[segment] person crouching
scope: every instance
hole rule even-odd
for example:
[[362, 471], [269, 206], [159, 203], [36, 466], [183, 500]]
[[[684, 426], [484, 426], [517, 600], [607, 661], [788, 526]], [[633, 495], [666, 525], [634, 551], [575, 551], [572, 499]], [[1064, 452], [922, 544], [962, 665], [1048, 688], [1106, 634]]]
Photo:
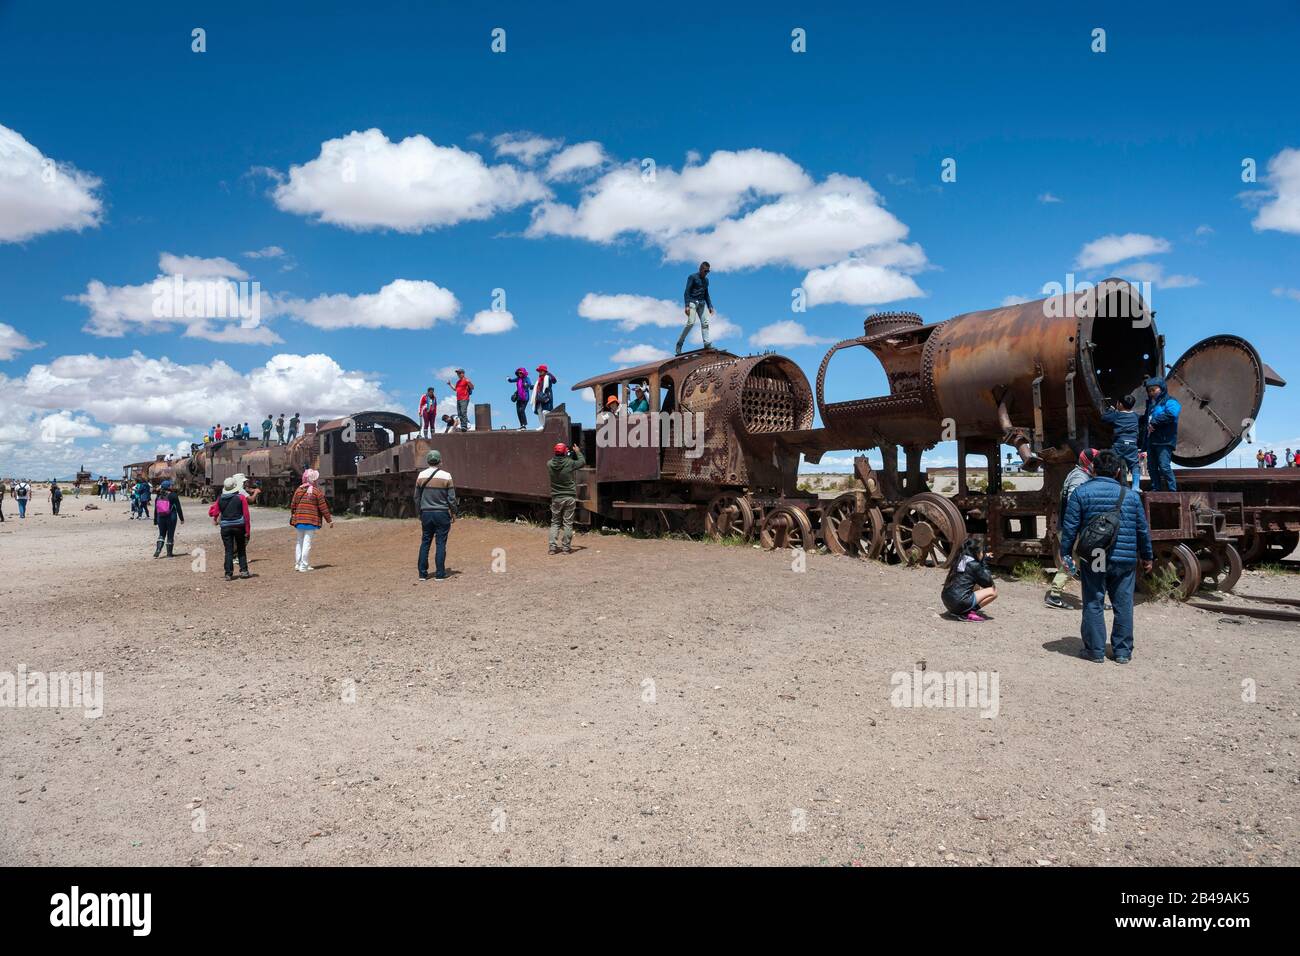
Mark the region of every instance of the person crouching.
[[942, 602], [948, 611], [961, 620], [973, 623], [981, 623], [989, 620], [980, 611], [998, 597], [996, 587], [986, 563], [982, 540], [973, 536], [965, 541], [956, 555], [952, 558], [941, 596]]

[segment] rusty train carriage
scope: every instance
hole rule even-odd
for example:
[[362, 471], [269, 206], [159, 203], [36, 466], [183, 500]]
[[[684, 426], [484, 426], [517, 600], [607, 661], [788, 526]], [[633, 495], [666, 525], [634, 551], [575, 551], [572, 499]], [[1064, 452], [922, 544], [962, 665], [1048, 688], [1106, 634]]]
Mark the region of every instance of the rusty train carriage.
[[[1100, 420], [1108, 400], [1133, 392], [1144, 405], [1143, 379], [1164, 370], [1164, 341], [1136, 288], [1118, 279], [1050, 299], [962, 315], [928, 326], [914, 313], [881, 313], [867, 318], [862, 336], [837, 343], [824, 356], [813, 388], [794, 362], [777, 354], [740, 356], [721, 350], [704, 350], [584, 379], [573, 390], [592, 389], [596, 419], [590, 429], [573, 421], [562, 404], [536, 429], [491, 431], [489, 405], [476, 406], [476, 430], [419, 438], [417, 422], [394, 412], [364, 412], [312, 426], [291, 445], [261, 449], [258, 440], [201, 446], [171, 468], [189, 493], [213, 494], [227, 475], [241, 471], [260, 485], [264, 503], [286, 504], [305, 467], [316, 466], [335, 510], [397, 518], [414, 516], [415, 481], [429, 449], [438, 447], [468, 513], [547, 518], [550, 482], [544, 465], [556, 443], [579, 445], [589, 465], [578, 473], [578, 523], [619, 525], [650, 533], [676, 532], [756, 538], [767, 548], [824, 546], [835, 554], [943, 566], [968, 534], [984, 534], [997, 562], [1007, 566], [1025, 558], [1053, 561], [1057, 546], [1059, 489], [1075, 458], [1069, 444], [1110, 445], [1108, 428]], [[1231, 590], [1244, 562], [1234, 543], [1244, 543], [1249, 561], [1300, 539], [1300, 481], [1264, 477], [1269, 471], [1179, 471], [1179, 492], [1144, 495], [1159, 562], [1175, 570], [1184, 598], [1203, 585]], [[1188, 466], [1214, 463], [1234, 449], [1259, 411], [1265, 385], [1285, 384], [1247, 342], [1225, 334], [1196, 344], [1167, 371], [1170, 390], [1184, 406], [1175, 461]], [[885, 371], [889, 394], [831, 403], [824, 400], [825, 373], [836, 354], [859, 346], [873, 353]], [[797, 490], [800, 455], [816, 464], [827, 451], [880, 449], [883, 465], [877, 472], [862, 455], [854, 459], [859, 488], [828, 500]], [[958, 448], [958, 488], [951, 498], [930, 491], [920, 464], [924, 451], [954, 438]], [[605, 442], [598, 422], [610, 395], [626, 409], [632, 384], [647, 387], [650, 415], [625, 414], [617, 442]], [[1000, 453], [1004, 444], [1016, 449], [1026, 471], [1043, 471], [1043, 488], [1003, 492]], [[988, 486], [972, 487], [966, 468], [970, 455], [986, 459]], [[675, 441], [656, 441], [665, 417], [678, 424]], [[683, 415], [703, 430], [681, 431]]]

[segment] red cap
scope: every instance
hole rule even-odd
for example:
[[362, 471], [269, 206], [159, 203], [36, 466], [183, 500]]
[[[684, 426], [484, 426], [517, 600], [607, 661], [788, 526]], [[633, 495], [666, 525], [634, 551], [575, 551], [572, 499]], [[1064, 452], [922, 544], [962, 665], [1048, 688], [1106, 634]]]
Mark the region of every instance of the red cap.
[[558, 455], [567, 453], [568, 449], [566, 445], [562, 443], [557, 443], [553, 448], [554, 453]]
[[547, 366], [544, 364], [537, 366], [536, 370], [542, 372], [548, 371]]
[[607, 399], [605, 404], [607, 406], [611, 404], [615, 404], [619, 402], [617, 396], [610, 395]]
[[1080, 452], [1078, 462], [1080, 466], [1087, 470], [1093, 471], [1095, 459], [1099, 452], [1097, 448], [1085, 448]]

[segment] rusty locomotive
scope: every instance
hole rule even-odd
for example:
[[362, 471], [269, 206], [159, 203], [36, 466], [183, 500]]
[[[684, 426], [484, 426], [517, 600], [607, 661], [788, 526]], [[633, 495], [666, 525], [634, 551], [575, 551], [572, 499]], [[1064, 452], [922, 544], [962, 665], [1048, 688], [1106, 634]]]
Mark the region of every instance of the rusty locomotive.
[[[863, 335], [834, 344], [820, 363], [814, 388], [794, 361], [774, 353], [740, 356], [721, 350], [700, 351], [588, 378], [572, 388], [592, 391], [597, 423], [585, 428], [560, 405], [537, 430], [491, 430], [489, 405], [476, 406], [476, 430], [421, 438], [416, 421], [397, 412], [369, 411], [310, 425], [292, 444], [265, 448], [256, 440], [201, 445], [181, 461], [147, 463], [146, 478], [172, 477], [184, 492], [210, 498], [230, 474], [245, 473], [263, 504], [285, 505], [304, 468], [316, 466], [335, 510], [393, 518], [414, 517], [412, 489], [428, 449], [439, 448], [467, 513], [545, 519], [549, 497], [546, 463], [556, 442], [580, 446], [589, 464], [579, 473], [577, 521], [584, 525], [612, 525], [644, 532], [755, 538], [766, 548], [822, 546], [837, 554], [941, 567], [969, 533], [984, 535], [996, 562], [1008, 566], [1025, 559], [1055, 560], [1060, 484], [1074, 461], [1071, 444], [1109, 445], [1109, 431], [1100, 418], [1108, 400], [1129, 393], [1144, 401], [1143, 380], [1162, 371], [1183, 407], [1177, 452], [1179, 491], [1143, 494], [1160, 565], [1174, 569], [1184, 599], [1203, 586], [1232, 590], [1245, 560], [1260, 560], [1292, 550], [1300, 537], [1300, 476], [1201, 468], [1221, 460], [1243, 440], [1259, 411], [1266, 385], [1286, 384], [1245, 340], [1227, 334], [1200, 341], [1169, 367], [1152, 312], [1133, 285], [1108, 279], [1093, 287], [1038, 301], [961, 315], [929, 326], [911, 312], [868, 316]], [[832, 358], [850, 348], [863, 348], [880, 360], [890, 389], [886, 395], [827, 403], [824, 384]], [[799, 489], [800, 457], [815, 463], [830, 451], [874, 449], [882, 456], [878, 471], [863, 454], [853, 460], [858, 487], [830, 500]], [[930, 490], [921, 455], [941, 441], [957, 442], [957, 491], [949, 497]], [[1015, 449], [1024, 472], [1042, 472], [1040, 489], [1003, 491], [1002, 445]], [[609, 396], [625, 407], [633, 384], [645, 386], [650, 410], [599, 423]], [[967, 458], [982, 457], [987, 481], [982, 486], [968, 474]]]

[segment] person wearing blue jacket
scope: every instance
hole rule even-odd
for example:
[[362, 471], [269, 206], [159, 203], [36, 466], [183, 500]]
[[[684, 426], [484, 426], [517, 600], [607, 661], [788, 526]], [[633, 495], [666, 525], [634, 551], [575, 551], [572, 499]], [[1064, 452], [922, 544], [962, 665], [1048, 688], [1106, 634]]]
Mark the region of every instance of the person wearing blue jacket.
[[1146, 411], [1146, 432], [1145, 439], [1151, 478], [1151, 491], [1177, 491], [1172, 469], [1172, 455], [1177, 443], [1178, 421], [1181, 409], [1180, 403], [1169, 395], [1165, 379], [1161, 377], [1150, 377], [1145, 383], [1148, 399]]
[[1070, 498], [1061, 529], [1061, 551], [1065, 562], [1074, 570], [1071, 552], [1080, 533], [1096, 517], [1120, 506], [1119, 528], [1114, 547], [1106, 554], [1079, 554], [1083, 607], [1080, 631], [1084, 646], [1079, 656], [1096, 663], [1104, 662], [1106, 639], [1104, 605], [1108, 594], [1114, 609], [1111, 639], [1115, 663], [1130, 662], [1133, 648], [1133, 602], [1138, 560], [1149, 574], [1153, 559], [1152, 543], [1141, 496], [1121, 487], [1122, 462], [1112, 449], [1100, 451], [1094, 462], [1095, 477], [1081, 485]]
[[1107, 410], [1101, 417], [1103, 422], [1111, 426], [1113, 451], [1123, 460], [1129, 474], [1129, 479], [1134, 490], [1140, 490], [1141, 474], [1139, 452], [1139, 417], [1133, 410], [1137, 402], [1131, 394], [1120, 397], [1115, 407]]

